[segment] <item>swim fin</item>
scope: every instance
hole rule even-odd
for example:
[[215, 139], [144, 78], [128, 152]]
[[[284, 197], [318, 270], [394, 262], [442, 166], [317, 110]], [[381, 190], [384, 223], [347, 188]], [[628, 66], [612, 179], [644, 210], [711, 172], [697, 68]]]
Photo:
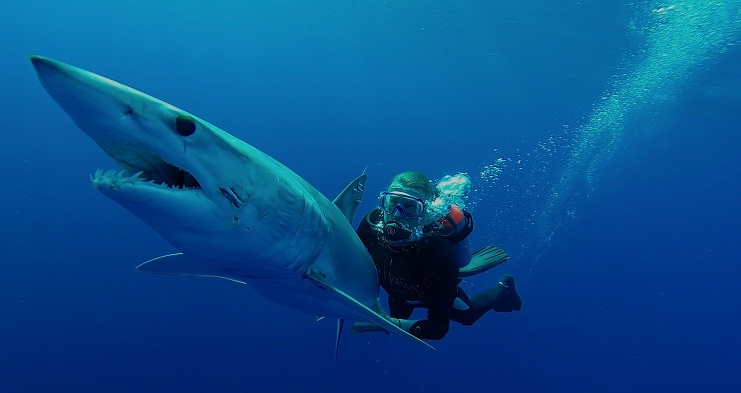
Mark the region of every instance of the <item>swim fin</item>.
[[478, 274], [500, 265], [510, 259], [510, 255], [503, 250], [495, 246], [489, 245], [473, 253], [472, 258], [470, 263], [464, 267], [459, 269], [459, 278], [467, 277]]

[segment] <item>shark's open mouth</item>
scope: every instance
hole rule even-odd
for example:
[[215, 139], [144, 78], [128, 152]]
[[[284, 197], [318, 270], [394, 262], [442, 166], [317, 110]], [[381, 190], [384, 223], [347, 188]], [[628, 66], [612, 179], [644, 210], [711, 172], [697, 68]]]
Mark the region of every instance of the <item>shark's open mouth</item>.
[[167, 162], [155, 154], [138, 152], [134, 154], [113, 154], [110, 149], [105, 149], [122, 170], [97, 170], [92, 179], [96, 187], [108, 187], [117, 188], [124, 184], [144, 183], [181, 190], [192, 189], [200, 189], [201, 185], [191, 173]]
[[[187, 191], [202, 190], [202, 186], [192, 174], [186, 170], [170, 163], [153, 153], [136, 151], [131, 147], [115, 147], [108, 145], [104, 150], [111, 156], [121, 169], [117, 170], [97, 170], [91, 179], [97, 189], [107, 189], [120, 190], [127, 187], [147, 185], [179, 191]], [[236, 208], [240, 208], [246, 203], [246, 199], [232, 187], [219, 187], [219, 191], [226, 201]]]

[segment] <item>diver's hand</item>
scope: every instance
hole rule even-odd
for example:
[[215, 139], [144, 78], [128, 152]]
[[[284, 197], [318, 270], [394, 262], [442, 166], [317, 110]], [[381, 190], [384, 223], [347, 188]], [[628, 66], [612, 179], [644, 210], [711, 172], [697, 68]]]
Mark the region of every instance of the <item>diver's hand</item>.
[[[371, 322], [364, 321], [360, 322], [355, 322], [352, 326], [350, 332], [352, 334], [357, 334], [371, 332], [383, 332], [390, 333], [384, 328], [379, 326]], [[398, 326], [400, 325], [399, 319], [388, 317], [387, 319], [392, 323]]]
[[352, 326], [350, 332], [352, 334], [356, 334], [372, 332], [386, 331], [374, 323], [362, 321], [364, 322], [355, 322]]

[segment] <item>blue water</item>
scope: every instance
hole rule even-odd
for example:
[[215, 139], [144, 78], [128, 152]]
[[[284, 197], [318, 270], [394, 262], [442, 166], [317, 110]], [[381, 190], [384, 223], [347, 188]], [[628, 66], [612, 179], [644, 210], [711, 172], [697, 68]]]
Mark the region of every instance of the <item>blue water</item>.
[[[340, 391], [665, 392], [738, 391], [741, 387], [740, 297], [741, 169], [741, 5], [740, 1], [557, 2], [324, 1], [176, 2], [10, 2], [0, 5], [0, 103], [2, 119], [0, 211], [0, 392], [173, 392]], [[463, 283], [471, 292], [489, 287], [504, 271], [516, 275], [525, 307], [516, 314], [489, 314], [471, 328], [455, 326], [434, 352], [384, 334], [344, 336], [339, 361], [334, 361], [334, 323], [271, 304], [244, 286], [217, 280], [152, 276], [134, 272], [137, 263], [174, 250], [140, 221], [94, 190], [87, 175], [113, 164], [73, 123], [40, 86], [27, 59], [32, 54], [44, 55], [97, 72], [193, 112], [277, 158], [331, 197], [368, 165], [369, 178], [362, 212], [373, 207], [373, 195], [398, 171], [417, 168], [436, 178], [463, 170], [474, 183], [469, 202], [475, 217], [474, 245], [498, 244], [514, 256], [506, 265]]]

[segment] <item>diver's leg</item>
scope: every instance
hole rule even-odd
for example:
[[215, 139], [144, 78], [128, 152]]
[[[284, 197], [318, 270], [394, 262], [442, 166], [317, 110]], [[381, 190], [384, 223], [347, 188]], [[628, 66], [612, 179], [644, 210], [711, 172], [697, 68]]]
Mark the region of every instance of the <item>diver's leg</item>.
[[[505, 273], [498, 282], [497, 286], [474, 297], [474, 303], [479, 302], [491, 307], [492, 310], [499, 312], [505, 312], [520, 311], [522, 306], [522, 302], [520, 297], [516, 290], [514, 277]], [[481, 300], [475, 299], [481, 295]]]
[[409, 305], [403, 297], [393, 296], [389, 295], [388, 299], [389, 307], [389, 315], [394, 318], [401, 319], [408, 319], [412, 315], [414, 308], [413, 306]]
[[[468, 308], [463, 308], [454, 306], [450, 319], [466, 326], [472, 325], [483, 315], [490, 310], [502, 312], [520, 311], [522, 303], [516, 290], [515, 285], [514, 277], [505, 274], [494, 288], [481, 292], [468, 301]], [[462, 289], [459, 289], [459, 299], [463, 300], [461, 293], [468, 299]]]
[[456, 299], [454, 301], [453, 308], [451, 312], [450, 320], [460, 323], [465, 326], [470, 325], [481, 317], [487, 310], [476, 306], [461, 287], [459, 285]]

